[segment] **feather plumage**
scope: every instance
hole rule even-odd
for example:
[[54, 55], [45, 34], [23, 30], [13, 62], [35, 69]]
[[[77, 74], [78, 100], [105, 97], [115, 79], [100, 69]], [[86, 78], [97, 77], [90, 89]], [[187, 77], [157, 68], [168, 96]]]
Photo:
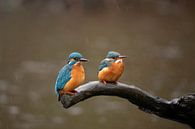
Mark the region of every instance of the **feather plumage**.
[[55, 91], [59, 99], [60, 93], [59, 95], [59, 91], [63, 89], [67, 82], [71, 79], [71, 75], [72, 67], [75, 63], [76, 62], [71, 62], [67, 64], [66, 64], [59, 72], [57, 76], [55, 87]]
[[108, 67], [109, 67], [112, 61], [111, 60], [106, 58], [107, 59], [102, 60], [100, 63], [98, 71], [101, 71], [103, 68]]

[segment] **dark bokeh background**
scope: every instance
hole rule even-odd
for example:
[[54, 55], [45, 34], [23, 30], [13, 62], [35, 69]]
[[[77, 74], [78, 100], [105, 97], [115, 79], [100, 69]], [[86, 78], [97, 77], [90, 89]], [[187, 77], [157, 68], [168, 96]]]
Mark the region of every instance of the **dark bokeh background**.
[[93, 0], [0, 0], [0, 129], [82, 129], [136, 129], [190, 129], [186, 125], [157, 117], [153, 115], [145, 113], [137, 109], [137, 107], [122, 99], [115, 97], [95, 97], [78, 104], [68, 109], [64, 109], [61, 104], [57, 101], [54, 90], [55, 81], [58, 70], [66, 63], [65, 58], [73, 51], [78, 51], [91, 61], [85, 65], [87, 77], [86, 82], [92, 80], [97, 80], [96, 76], [98, 64], [105, 56], [108, 50], [113, 50], [118, 51], [123, 54], [128, 55], [125, 72], [120, 81], [129, 84], [135, 85], [153, 94], [167, 99], [171, 99], [178, 96], [195, 91], [195, 43], [195, 2], [191, 0]]

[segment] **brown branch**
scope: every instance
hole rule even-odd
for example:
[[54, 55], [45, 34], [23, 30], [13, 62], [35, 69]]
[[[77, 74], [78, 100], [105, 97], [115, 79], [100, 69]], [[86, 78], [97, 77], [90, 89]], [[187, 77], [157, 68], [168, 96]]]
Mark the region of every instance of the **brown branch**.
[[176, 98], [169, 101], [150, 94], [134, 86], [121, 83], [113, 84], [109, 83], [105, 85], [97, 81], [93, 81], [85, 84], [77, 88], [78, 93], [72, 96], [68, 95], [63, 95], [61, 98], [61, 103], [63, 104], [64, 108], [68, 108], [78, 103], [79, 102], [94, 96], [104, 95], [113, 96], [117, 96], [126, 99], [132, 103], [136, 105], [142, 110], [146, 112], [154, 114], [160, 117], [161, 117], [172, 120], [190, 125], [193, 128], [195, 128], [195, 93], [191, 94], [190, 94]]

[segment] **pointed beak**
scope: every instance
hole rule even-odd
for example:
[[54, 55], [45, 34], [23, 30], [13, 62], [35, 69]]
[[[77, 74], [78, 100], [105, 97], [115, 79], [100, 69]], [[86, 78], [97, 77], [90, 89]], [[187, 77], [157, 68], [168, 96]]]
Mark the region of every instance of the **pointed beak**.
[[81, 57], [79, 61], [84, 62], [88, 62], [88, 59], [82, 58]]
[[126, 58], [128, 57], [124, 55], [120, 55], [119, 58]]

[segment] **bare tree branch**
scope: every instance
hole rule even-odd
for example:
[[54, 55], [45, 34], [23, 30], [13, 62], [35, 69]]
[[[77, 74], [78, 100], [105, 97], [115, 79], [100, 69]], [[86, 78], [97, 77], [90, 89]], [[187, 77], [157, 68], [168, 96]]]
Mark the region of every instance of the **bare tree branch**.
[[190, 125], [193, 128], [195, 128], [195, 93], [175, 98], [169, 101], [156, 96], [154, 96], [132, 85], [129, 85], [121, 83], [113, 84], [109, 83], [105, 85], [97, 81], [93, 81], [85, 84], [77, 88], [78, 93], [72, 96], [68, 95], [63, 95], [61, 98], [61, 103], [63, 104], [64, 108], [68, 108], [78, 103], [79, 102], [94, 96], [104, 95], [113, 96], [117, 96], [126, 99], [130, 102], [136, 105], [142, 110], [146, 112], [154, 114], [160, 117], [161, 117], [172, 120]]

